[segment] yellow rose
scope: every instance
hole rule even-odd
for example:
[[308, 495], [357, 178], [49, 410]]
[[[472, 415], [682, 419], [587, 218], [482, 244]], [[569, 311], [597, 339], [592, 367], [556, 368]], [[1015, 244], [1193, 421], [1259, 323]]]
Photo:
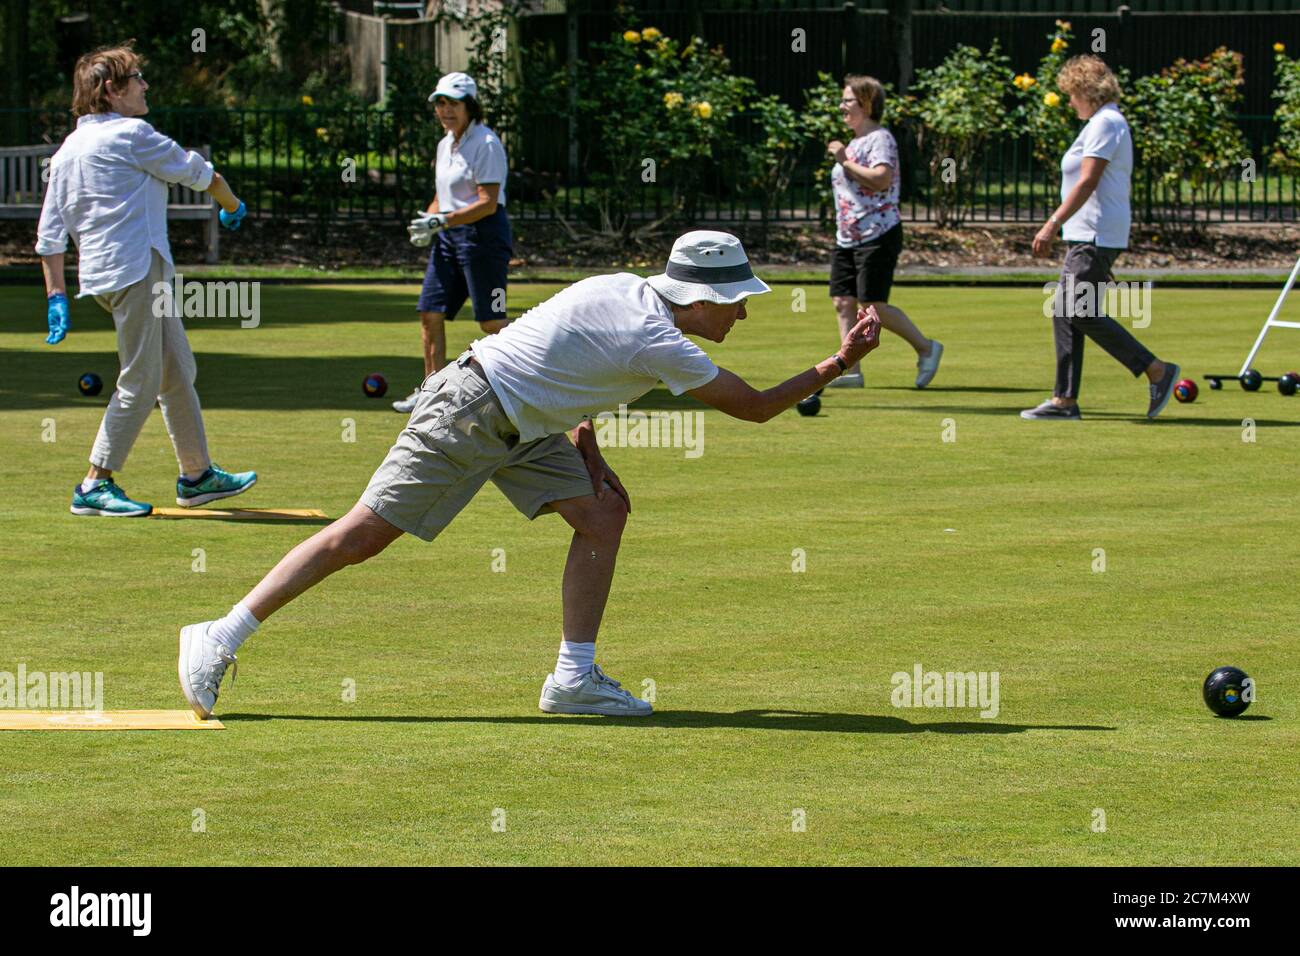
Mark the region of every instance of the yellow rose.
[[694, 105], [693, 109], [696, 115], [703, 119], [709, 119], [713, 111], [711, 105], [706, 101], [702, 101]]
[[670, 110], [676, 109], [683, 103], [684, 99], [682, 94], [675, 92], [670, 92], [665, 94], [663, 98], [666, 107]]
[[1273, 46], [1273, 50], [1277, 53], [1281, 53], [1285, 52], [1285, 45], [1280, 42], [1276, 42]]
[[1049, 107], [1056, 107], [1060, 104], [1061, 100], [1060, 96], [1054, 92], [1048, 92], [1043, 98], [1044, 104]]
[[1059, 53], [1066, 49], [1068, 45], [1066, 41], [1060, 37], [1058, 37], [1052, 41], [1051, 48], [1050, 47], [1052, 53]]
[[626, 42], [634, 44], [639, 43], [643, 37], [639, 32], [632, 30], [628, 30], [623, 33], [623, 38]]
[[311, 106], [315, 104], [312, 97], [308, 95], [303, 95], [301, 98], [302, 105], [307, 106]]
[[658, 39], [662, 34], [657, 28], [651, 27], [647, 27], [641, 32], [641, 38], [648, 42], [652, 42]]

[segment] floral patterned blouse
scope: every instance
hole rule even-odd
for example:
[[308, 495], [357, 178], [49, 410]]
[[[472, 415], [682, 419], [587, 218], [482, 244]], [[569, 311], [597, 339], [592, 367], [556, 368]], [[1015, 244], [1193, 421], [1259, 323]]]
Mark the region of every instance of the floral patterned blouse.
[[843, 248], [854, 247], [877, 239], [901, 221], [899, 209], [899, 164], [897, 143], [890, 131], [881, 127], [851, 141], [845, 146], [848, 160], [869, 168], [884, 164], [892, 167], [893, 175], [889, 188], [880, 192], [871, 191], [847, 175], [839, 162], [835, 164], [831, 174], [837, 221], [837, 245]]

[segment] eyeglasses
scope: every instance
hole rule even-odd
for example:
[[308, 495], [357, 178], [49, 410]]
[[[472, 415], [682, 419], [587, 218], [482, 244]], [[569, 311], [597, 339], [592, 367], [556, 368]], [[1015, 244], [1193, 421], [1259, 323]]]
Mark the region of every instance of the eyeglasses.
[[125, 79], [129, 80], [133, 78], [139, 79], [142, 84], [146, 81], [143, 75], [140, 71], [136, 71], [127, 75]]
[[859, 105], [857, 99], [843, 99], [839, 102], [841, 106], [851, 107], [852, 106]]

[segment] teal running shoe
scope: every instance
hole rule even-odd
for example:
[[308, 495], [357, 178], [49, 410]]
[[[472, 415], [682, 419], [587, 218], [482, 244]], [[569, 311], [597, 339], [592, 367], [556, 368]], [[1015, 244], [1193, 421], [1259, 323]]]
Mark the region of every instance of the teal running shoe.
[[178, 477], [176, 502], [180, 507], [192, 507], [240, 494], [246, 491], [257, 482], [256, 472], [228, 473], [213, 463], [201, 477], [192, 482]]
[[88, 491], [83, 493], [80, 483], [75, 487], [70, 510], [72, 514], [113, 517], [144, 517], [150, 515], [153, 509], [151, 505], [129, 499], [124, 491], [112, 479], [103, 479]]

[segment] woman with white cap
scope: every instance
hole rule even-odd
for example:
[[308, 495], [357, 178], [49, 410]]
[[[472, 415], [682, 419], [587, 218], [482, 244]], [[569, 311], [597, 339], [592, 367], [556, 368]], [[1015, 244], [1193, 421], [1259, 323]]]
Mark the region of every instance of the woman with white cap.
[[[456, 71], [443, 76], [429, 98], [446, 133], [437, 147], [436, 193], [425, 214], [413, 220], [409, 228], [413, 245], [432, 247], [417, 310], [421, 319], [425, 378], [446, 365], [446, 339], [444, 322], [454, 320], [468, 296], [481, 329], [490, 335], [507, 325], [505, 302], [508, 266], [512, 253], [512, 233], [506, 209], [507, 156], [497, 135], [481, 122], [483, 113], [473, 78]], [[418, 386], [409, 396], [392, 404], [395, 411], [411, 413], [419, 394]]]

